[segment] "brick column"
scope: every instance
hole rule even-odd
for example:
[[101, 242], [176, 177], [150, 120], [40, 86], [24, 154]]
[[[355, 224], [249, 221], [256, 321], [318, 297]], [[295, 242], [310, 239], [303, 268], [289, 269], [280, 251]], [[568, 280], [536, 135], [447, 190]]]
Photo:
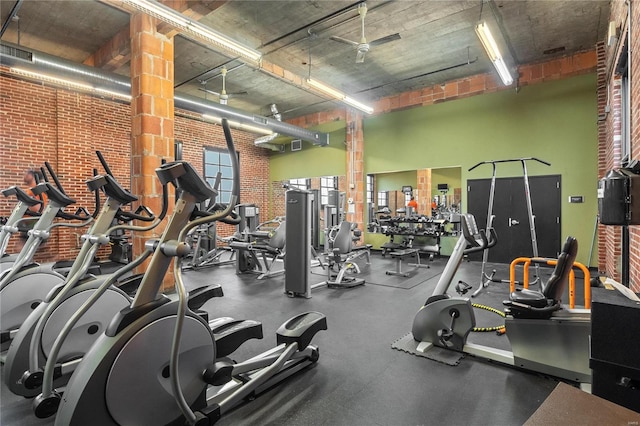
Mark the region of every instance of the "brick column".
[[[174, 49], [173, 38], [169, 38], [157, 32], [157, 20], [142, 13], [131, 14], [131, 84], [132, 88], [131, 115], [131, 149], [132, 171], [132, 192], [138, 196], [141, 203], [147, 206], [157, 214], [161, 211], [162, 197], [162, 189], [154, 170], [160, 165], [163, 158], [169, 161], [173, 158], [174, 124], [174, 82], [173, 69]], [[161, 225], [154, 230], [146, 233], [135, 233], [133, 239], [134, 257], [144, 251], [144, 243], [147, 239], [159, 236], [165, 226]], [[167, 282], [174, 282], [169, 274]], [[146, 266], [139, 268], [144, 270]]]
[[418, 204], [418, 212], [427, 216], [431, 216], [431, 169], [420, 169], [416, 171], [417, 175], [417, 186], [414, 192], [415, 198]]
[[357, 112], [349, 110], [347, 113], [347, 140], [346, 147], [347, 153], [346, 158], [347, 164], [346, 168], [347, 174], [347, 197], [353, 199], [353, 206], [347, 204], [347, 217], [349, 221], [357, 223], [360, 230], [367, 229], [364, 227], [365, 195], [364, 163], [363, 159], [364, 151], [363, 119], [361, 114]]

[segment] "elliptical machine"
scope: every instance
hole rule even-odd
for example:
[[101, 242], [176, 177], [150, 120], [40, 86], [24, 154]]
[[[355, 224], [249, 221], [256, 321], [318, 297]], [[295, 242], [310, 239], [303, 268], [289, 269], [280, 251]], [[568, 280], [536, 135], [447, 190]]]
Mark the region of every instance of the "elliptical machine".
[[[162, 211], [157, 217], [147, 208], [141, 205], [134, 213], [120, 209], [138, 198], [120, 186], [100, 152], [95, 151], [107, 174], [88, 179], [87, 184], [90, 191], [102, 190], [107, 197], [105, 203], [92, 226], [82, 238], [84, 242], [65, 282], [51, 291], [23, 322], [8, 351], [4, 369], [4, 381], [13, 393], [28, 397], [39, 395], [43, 377], [43, 368], [46, 362], [50, 363], [54, 373], [55, 386], [64, 385], [88, 349], [118, 311], [130, 304], [131, 299], [126, 290], [133, 291], [140, 281], [140, 276], [133, 276], [119, 282], [115, 281], [145, 260], [140, 259], [116, 273], [115, 277], [86, 275], [91, 263], [99, 248], [109, 242], [109, 235], [118, 230], [146, 231], [153, 228], [161, 222], [166, 214], [168, 203], [168, 195], [165, 185]], [[54, 342], [58, 339], [73, 313], [100, 290], [100, 298], [83, 317], [81, 321], [67, 331], [63, 345], [55, 347]], [[126, 223], [136, 220], [151, 223], [147, 226], [120, 225], [115, 227], [111, 226], [115, 218]]]
[[[10, 269], [4, 270], [0, 276], [0, 323], [2, 327], [0, 334], [0, 341], [2, 345], [2, 350], [6, 350], [9, 343], [13, 338], [24, 321], [30, 314], [45, 298], [49, 292], [65, 280], [64, 276], [54, 269], [54, 264], [39, 264], [31, 262], [39, 246], [50, 237], [51, 228], [61, 226], [78, 228], [88, 225], [94, 218], [87, 210], [81, 207], [73, 214], [69, 214], [62, 211], [65, 207], [75, 203], [74, 199], [68, 197], [50, 165], [45, 163], [56, 185], [55, 187], [46, 181], [37, 185], [33, 190], [36, 195], [46, 192], [49, 200], [33, 229], [29, 231], [29, 236], [23, 248]], [[81, 220], [78, 224], [64, 222], [58, 223], [53, 223], [56, 216], [69, 220]], [[97, 214], [98, 204], [97, 202], [94, 214]]]
[[[218, 345], [204, 315], [188, 308], [179, 261], [188, 254], [189, 248], [183, 241], [189, 230], [204, 223], [215, 221], [229, 214], [233, 208], [239, 189], [237, 157], [231, 154], [234, 176], [234, 191], [231, 202], [224, 211], [211, 214], [195, 211], [195, 204], [213, 197], [216, 193], [198, 174], [189, 163], [180, 161], [166, 164], [156, 170], [162, 184], [172, 182], [180, 193], [174, 211], [160, 240], [155, 245], [156, 249], [131, 306], [120, 311], [83, 359], [70, 380], [63, 398], [55, 392], [38, 396], [34, 401], [35, 414], [42, 417], [54, 414], [59, 403], [56, 425], [117, 424], [155, 425], [184, 423], [201, 425], [212, 424], [223, 414], [246, 398], [257, 394], [318, 360], [318, 347], [309, 344], [317, 332], [326, 329], [326, 316], [315, 311], [301, 314], [284, 323], [277, 332], [278, 347], [243, 362], [235, 364], [216, 360]], [[174, 270], [178, 300], [170, 299], [160, 293], [163, 278], [173, 258], [177, 260]], [[229, 152], [235, 152], [228, 123], [224, 118], [222, 123]]]
[[[41, 212], [43, 205], [41, 200], [34, 198], [17, 186], [13, 186], [2, 191], [2, 195], [6, 197], [15, 196], [18, 201], [4, 225], [0, 226], [0, 264], [3, 265], [1, 270], [7, 269], [3, 266], [6, 264], [8, 269], [16, 259], [17, 255], [10, 255], [6, 253], [11, 235], [18, 232], [18, 224], [23, 220], [25, 214], [32, 216], [39, 216]], [[29, 208], [40, 204], [40, 212], [32, 212]]]
[[[582, 383], [589, 383], [591, 376], [589, 365], [590, 309], [570, 309], [562, 305], [561, 298], [569, 280], [569, 276], [577, 253], [577, 242], [573, 237], [568, 237], [550, 279], [541, 287], [542, 291], [521, 290], [511, 293], [509, 301], [505, 301], [506, 308], [505, 327], [512, 351], [507, 351], [471, 343], [466, 340], [475, 326], [475, 318], [471, 301], [467, 298], [450, 296], [447, 291], [466, 252], [484, 250], [491, 242], [482, 231], [478, 231], [474, 216], [469, 213], [461, 216], [462, 235], [459, 239], [434, 291], [415, 316], [412, 329], [413, 339], [419, 342], [415, 351], [425, 353], [435, 346], [467, 353], [507, 364]], [[495, 231], [491, 230], [491, 240], [495, 240]]]

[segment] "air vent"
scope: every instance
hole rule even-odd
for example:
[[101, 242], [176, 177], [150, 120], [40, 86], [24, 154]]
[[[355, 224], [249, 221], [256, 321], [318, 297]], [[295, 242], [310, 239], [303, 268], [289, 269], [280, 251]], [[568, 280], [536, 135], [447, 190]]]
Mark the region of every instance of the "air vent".
[[0, 45], [0, 52], [4, 55], [10, 56], [31, 62], [33, 62], [33, 55], [31, 52], [17, 48], [5, 45]]
[[300, 151], [302, 148], [302, 142], [299, 138], [298, 140], [292, 140], [291, 143], [291, 151]]
[[543, 54], [547, 55], [552, 54], [553, 54], [565, 51], [565, 46], [559, 46], [561, 47], [557, 47], [549, 49], [543, 51]]

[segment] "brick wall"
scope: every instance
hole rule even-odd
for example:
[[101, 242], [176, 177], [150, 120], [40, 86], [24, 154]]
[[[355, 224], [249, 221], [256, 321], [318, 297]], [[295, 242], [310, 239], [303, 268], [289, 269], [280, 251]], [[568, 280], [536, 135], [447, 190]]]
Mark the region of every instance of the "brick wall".
[[[93, 151], [100, 150], [108, 161], [115, 176], [124, 187], [131, 188], [130, 146], [131, 130], [130, 105], [16, 79], [7, 75], [6, 69], [0, 68], [0, 162], [0, 187], [5, 188], [12, 185], [21, 185], [24, 171], [49, 161], [58, 173], [62, 184], [70, 196], [77, 200], [77, 204], [92, 207], [93, 199], [87, 190], [84, 181], [90, 177], [94, 166], [104, 173]], [[268, 204], [269, 170], [268, 151], [252, 146], [255, 135], [233, 130], [232, 134], [239, 154], [241, 173], [241, 200], [264, 206]], [[201, 171], [203, 146], [226, 148], [221, 126], [204, 122], [195, 114], [184, 111], [176, 111], [174, 138], [184, 143], [184, 158]], [[73, 258], [78, 253], [77, 234], [82, 235], [82, 230], [65, 230], [57, 229], [36, 257], [39, 262]], [[0, 216], [8, 216], [16, 200], [0, 197]], [[222, 226], [221, 235], [233, 232], [233, 227]], [[100, 258], [105, 258], [109, 251], [103, 250]], [[9, 246], [9, 252], [15, 252], [15, 244]]]
[[[103, 172], [94, 151], [101, 150], [109, 163], [115, 175], [124, 186], [129, 186], [128, 147], [124, 156], [128, 161], [121, 161], [123, 154], [122, 146], [129, 141], [129, 124], [128, 108], [120, 104], [2, 76], [0, 80], [0, 125], [2, 129], [0, 136], [0, 164], [0, 187], [4, 188], [13, 185], [22, 185], [23, 172], [30, 168], [39, 168], [46, 160], [53, 166], [67, 194], [78, 202], [67, 209], [72, 213], [77, 206], [86, 206], [90, 212], [94, 210], [94, 200], [84, 182], [92, 176], [92, 169], [96, 167]], [[39, 261], [73, 258], [79, 245], [79, 236], [87, 229], [58, 228], [36, 256]], [[1, 198], [0, 203], [0, 216], [7, 216], [16, 200]], [[16, 238], [12, 238], [9, 252], [15, 251]]]
[[[640, 10], [637, 2], [633, 2], [632, 11], [633, 15], [629, 23], [627, 15], [628, 7], [625, 1], [612, 1], [609, 21], [614, 21], [618, 31], [618, 42], [608, 47], [606, 41], [598, 44], [598, 98], [599, 126], [599, 175], [603, 176], [607, 171], [621, 166], [621, 133], [622, 116], [620, 76], [614, 72], [627, 31], [631, 30], [632, 38], [631, 44], [632, 60], [630, 71], [631, 89], [631, 159], [640, 159], [640, 81], [638, 83], [640, 62], [638, 55], [640, 48], [640, 38], [637, 33], [640, 29]], [[598, 234], [600, 247], [599, 260], [599, 269], [616, 280], [621, 280], [621, 227], [600, 225]], [[637, 292], [640, 291], [640, 226], [630, 226], [630, 287]], [[605, 106], [609, 107], [609, 113], [605, 112]]]

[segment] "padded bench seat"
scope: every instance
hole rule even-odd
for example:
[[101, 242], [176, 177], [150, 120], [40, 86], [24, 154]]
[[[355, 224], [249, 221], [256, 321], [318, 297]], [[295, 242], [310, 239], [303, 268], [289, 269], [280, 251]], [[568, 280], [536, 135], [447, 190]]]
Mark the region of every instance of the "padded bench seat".
[[429, 268], [429, 266], [420, 263], [420, 253], [419, 249], [403, 249], [391, 251], [389, 254], [395, 261], [396, 270], [389, 270], [385, 272], [388, 275], [398, 275], [408, 277], [410, 272], [402, 272], [402, 262], [406, 257], [415, 256], [417, 259], [416, 263], [412, 264], [409, 264], [409, 266], [413, 266], [418, 268], [423, 267]]

